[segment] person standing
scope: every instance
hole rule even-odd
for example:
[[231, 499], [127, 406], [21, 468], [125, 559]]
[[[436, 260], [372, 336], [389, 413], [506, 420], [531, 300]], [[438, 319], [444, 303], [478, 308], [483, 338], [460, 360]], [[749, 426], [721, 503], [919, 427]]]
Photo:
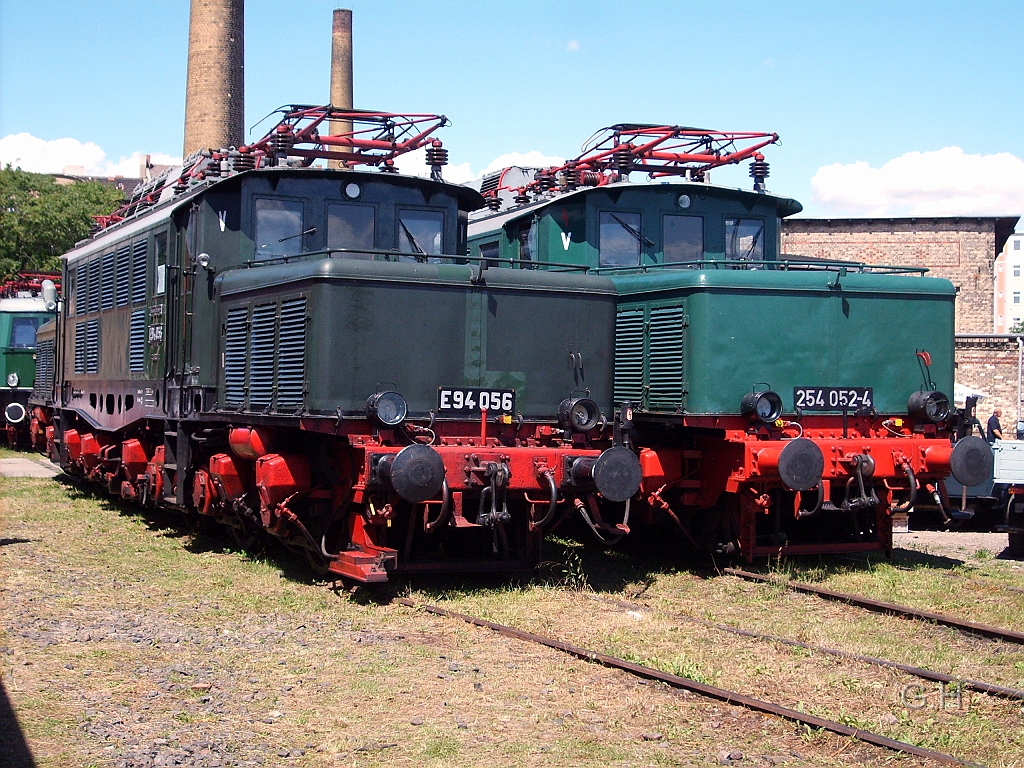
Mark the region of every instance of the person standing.
[[998, 408], [994, 410], [987, 423], [987, 439], [990, 444], [994, 443], [997, 439], [1002, 440], [1003, 436], [999, 419], [1002, 410]]

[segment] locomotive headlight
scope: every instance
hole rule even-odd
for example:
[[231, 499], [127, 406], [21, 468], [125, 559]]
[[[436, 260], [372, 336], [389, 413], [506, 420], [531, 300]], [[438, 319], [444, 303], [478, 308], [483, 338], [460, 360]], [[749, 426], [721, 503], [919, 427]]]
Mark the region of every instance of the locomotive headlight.
[[560, 403], [558, 411], [559, 422], [562, 427], [577, 432], [587, 432], [596, 427], [600, 420], [601, 415], [598, 405], [589, 398], [582, 397], [580, 398], [567, 398]]
[[20, 381], [20, 378], [17, 372], [13, 372], [8, 375], [6, 380], [9, 387], [17, 387]]
[[950, 412], [950, 406], [948, 397], [940, 391], [918, 391], [913, 393], [908, 400], [907, 408], [909, 416], [934, 423], [945, 421], [948, 417]]
[[783, 403], [781, 397], [775, 392], [769, 390], [758, 392], [752, 392], [745, 395], [741, 402], [741, 413], [749, 418], [758, 420], [764, 423], [771, 423], [779, 419], [783, 412]]
[[379, 421], [382, 425], [390, 427], [396, 426], [406, 419], [407, 411], [407, 403], [404, 397], [393, 391], [377, 392], [366, 401], [366, 417]]
[[21, 423], [26, 417], [27, 413], [26, 409], [22, 404], [15, 402], [8, 404], [5, 409], [5, 417], [7, 422], [12, 425]]

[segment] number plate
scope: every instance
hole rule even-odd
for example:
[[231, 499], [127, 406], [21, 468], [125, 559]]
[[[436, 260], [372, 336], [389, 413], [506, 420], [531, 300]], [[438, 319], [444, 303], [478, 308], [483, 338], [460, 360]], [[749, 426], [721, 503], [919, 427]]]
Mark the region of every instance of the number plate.
[[796, 387], [794, 391], [794, 407], [803, 411], [840, 411], [844, 409], [853, 411], [873, 407], [873, 389], [860, 387]]
[[482, 410], [486, 410], [490, 413], [515, 414], [515, 390], [475, 388], [438, 388], [438, 415], [478, 413]]

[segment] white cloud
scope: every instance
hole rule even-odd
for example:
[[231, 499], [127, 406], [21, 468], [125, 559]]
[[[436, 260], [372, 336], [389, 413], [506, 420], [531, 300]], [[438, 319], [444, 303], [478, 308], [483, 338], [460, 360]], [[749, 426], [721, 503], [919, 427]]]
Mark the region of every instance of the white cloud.
[[877, 169], [862, 161], [820, 167], [812, 180], [813, 197], [829, 214], [847, 216], [927, 216], [1015, 214], [1024, 211], [1024, 161], [1008, 152], [986, 155], [965, 153], [956, 146], [928, 152], [910, 152], [887, 162]]
[[566, 48], [567, 52], [576, 52], [580, 50], [580, 46], [577, 40], [569, 40]]
[[[83, 168], [85, 175], [138, 177], [141, 160], [145, 153], [137, 151], [116, 161], [109, 159], [103, 149], [93, 142], [84, 142], [71, 138], [64, 138], [48, 141], [35, 137], [28, 133], [18, 133], [0, 138], [0, 166], [12, 165], [26, 171], [41, 173], [62, 173], [67, 166]], [[182, 158], [160, 153], [151, 153], [151, 162], [155, 165], [171, 165], [180, 164]]]

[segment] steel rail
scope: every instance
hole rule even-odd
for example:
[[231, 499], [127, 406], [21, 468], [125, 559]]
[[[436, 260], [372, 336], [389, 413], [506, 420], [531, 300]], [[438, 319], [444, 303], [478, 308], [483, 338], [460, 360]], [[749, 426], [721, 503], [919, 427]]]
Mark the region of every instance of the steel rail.
[[456, 619], [491, 630], [508, 637], [534, 643], [560, 651], [580, 659], [623, 671], [638, 677], [662, 682], [672, 687], [691, 691], [699, 695], [775, 716], [794, 722], [857, 739], [867, 743], [894, 751], [926, 758], [945, 765], [972, 766], [978, 765], [949, 755], [883, 736], [742, 694], [702, 683], [571, 644], [433, 605], [418, 603], [410, 599], [398, 598], [395, 602], [410, 608], [445, 617]]
[[960, 619], [946, 615], [917, 609], [864, 597], [835, 591], [796, 581], [779, 579], [770, 576], [732, 568], [724, 568], [723, 573], [752, 581], [775, 584], [797, 591], [808, 593], [830, 600], [842, 602], [876, 612], [916, 619], [951, 627], [963, 632], [1024, 645], [1024, 633], [994, 626]]
[[[958, 677], [889, 660], [826, 647], [718, 623], [692, 616], [668, 611], [663, 612], [670, 617], [744, 637], [773, 642], [792, 647], [796, 647], [821, 653], [885, 668], [895, 669], [919, 678], [942, 683], [956, 683], [963, 688], [1010, 700], [1024, 701], [1024, 690], [1009, 688], [967, 678]], [[605, 598], [594, 595], [587, 595], [588, 599], [630, 610], [653, 612], [660, 611], [660, 609], [610, 598]]]

